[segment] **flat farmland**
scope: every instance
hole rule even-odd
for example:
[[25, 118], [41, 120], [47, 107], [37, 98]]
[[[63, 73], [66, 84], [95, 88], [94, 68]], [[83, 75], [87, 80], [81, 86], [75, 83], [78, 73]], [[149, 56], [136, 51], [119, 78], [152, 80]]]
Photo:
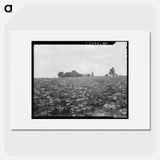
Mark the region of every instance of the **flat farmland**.
[[34, 78], [33, 98], [32, 113], [32, 118], [51, 118], [62, 117], [82, 118], [87, 117], [92, 118], [96, 117], [113, 118], [128, 118], [128, 113], [127, 115], [128, 110], [127, 97], [127, 76], [95, 76], [93, 77], [74, 77], [52, 78]]

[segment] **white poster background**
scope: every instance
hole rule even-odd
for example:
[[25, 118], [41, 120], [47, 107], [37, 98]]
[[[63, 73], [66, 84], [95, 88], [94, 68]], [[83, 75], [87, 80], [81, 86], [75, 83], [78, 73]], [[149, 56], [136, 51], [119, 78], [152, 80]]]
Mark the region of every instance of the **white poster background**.
[[[10, 122], [12, 130], [33, 129], [90, 129], [120, 130], [150, 130], [150, 32], [146, 31], [11, 31], [10, 34], [10, 99], [11, 97], [10, 106], [10, 115], [11, 117]], [[31, 41], [39, 41], [44, 41], [67, 41], [71, 40], [84, 41], [101, 41], [129, 41], [129, 105], [129, 119], [31, 119], [31, 68]]]

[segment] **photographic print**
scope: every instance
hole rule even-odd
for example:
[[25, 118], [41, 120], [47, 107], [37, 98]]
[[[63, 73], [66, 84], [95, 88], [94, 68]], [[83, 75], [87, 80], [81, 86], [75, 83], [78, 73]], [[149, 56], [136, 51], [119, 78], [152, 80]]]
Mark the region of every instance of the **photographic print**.
[[32, 119], [129, 119], [128, 111], [129, 109], [128, 102], [128, 65], [129, 43], [128, 41], [32, 41], [32, 89]]

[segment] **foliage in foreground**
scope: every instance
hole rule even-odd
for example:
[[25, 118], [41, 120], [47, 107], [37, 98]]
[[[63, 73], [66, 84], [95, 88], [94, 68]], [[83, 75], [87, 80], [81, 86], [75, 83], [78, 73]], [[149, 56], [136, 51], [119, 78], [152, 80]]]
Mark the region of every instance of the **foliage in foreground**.
[[34, 78], [34, 94], [33, 117], [44, 117], [67, 116], [74, 116], [78, 117], [93, 116], [104, 116], [108, 118], [127, 118], [127, 81], [126, 76], [117, 76], [109, 77], [104, 76], [100, 77], [81, 77], [59, 78]]

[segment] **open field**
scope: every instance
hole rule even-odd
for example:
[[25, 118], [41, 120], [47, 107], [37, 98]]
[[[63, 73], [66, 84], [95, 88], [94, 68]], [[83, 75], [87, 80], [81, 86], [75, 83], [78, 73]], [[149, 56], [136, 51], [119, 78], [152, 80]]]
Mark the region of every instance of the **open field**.
[[33, 109], [32, 118], [42, 118], [46, 117], [50, 118], [61, 117], [77, 117], [81, 118], [86, 117], [95, 117], [118, 118], [128, 118], [127, 113], [127, 76], [97, 76], [93, 77], [80, 77], [58, 78], [34, 78], [34, 90]]

